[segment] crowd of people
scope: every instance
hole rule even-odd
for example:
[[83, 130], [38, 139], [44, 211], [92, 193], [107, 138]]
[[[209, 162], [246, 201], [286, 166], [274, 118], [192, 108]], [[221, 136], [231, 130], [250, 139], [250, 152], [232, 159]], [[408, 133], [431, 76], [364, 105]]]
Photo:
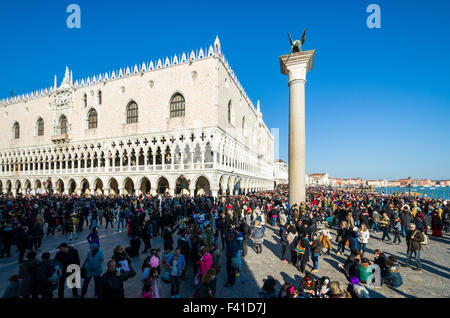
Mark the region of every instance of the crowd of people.
[[[235, 285], [242, 272], [242, 260], [247, 256], [250, 239], [257, 254], [262, 254], [267, 225], [277, 231], [280, 248], [280, 262], [292, 264], [304, 277], [298, 286], [285, 282], [277, 289], [277, 280], [272, 277], [267, 278], [257, 296], [269, 298], [333, 298], [370, 297], [367, 288], [377, 288], [383, 285], [398, 287], [403, 284], [400, 267], [410, 267], [420, 272], [422, 268], [421, 249], [428, 244], [428, 236], [442, 237], [442, 231], [448, 232], [450, 223], [449, 205], [444, 200], [398, 195], [387, 195], [356, 190], [350, 191], [311, 188], [307, 190], [306, 203], [289, 205], [286, 185], [275, 190], [236, 195], [190, 197], [165, 195], [151, 196], [117, 195], [101, 196], [35, 195], [0, 195], [0, 257], [12, 258], [14, 245], [18, 252], [18, 273], [9, 277], [9, 284], [3, 295], [4, 298], [52, 298], [55, 290], [62, 299], [69, 274], [66, 269], [73, 264], [80, 266], [83, 282], [81, 288], [72, 287], [72, 297], [86, 297], [90, 281], [94, 281], [95, 298], [125, 298], [124, 282], [136, 276], [142, 283], [141, 298], [159, 298], [163, 282], [169, 284], [171, 298], [179, 298], [188, 272], [194, 283], [193, 298], [215, 298], [218, 288], [229, 288]], [[106, 258], [100, 242], [99, 229], [109, 227], [128, 232], [129, 246], [115, 246], [111, 260]], [[373, 257], [367, 256], [366, 247], [371, 239], [370, 230], [374, 233], [382, 232], [381, 240], [387, 244], [406, 245], [406, 262], [401, 264], [393, 254], [387, 257], [380, 248], [373, 251]], [[320, 275], [320, 258], [333, 253], [344, 257], [347, 248], [350, 254], [344, 263], [338, 266], [345, 283]], [[41, 251], [42, 240], [49, 236], [60, 236], [62, 242], [52, 259], [50, 251]], [[72, 242], [86, 238], [91, 249], [82, 260]], [[152, 248], [152, 240], [158, 236], [163, 242], [163, 249]], [[147, 256], [139, 268], [134, 261], [141, 253]], [[218, 275], [224, 269], [226, 282], [217, 282]], [[311, 270], [305, 269], [311, 260]], [[338, 245], [333, 249], [333, 241]]]

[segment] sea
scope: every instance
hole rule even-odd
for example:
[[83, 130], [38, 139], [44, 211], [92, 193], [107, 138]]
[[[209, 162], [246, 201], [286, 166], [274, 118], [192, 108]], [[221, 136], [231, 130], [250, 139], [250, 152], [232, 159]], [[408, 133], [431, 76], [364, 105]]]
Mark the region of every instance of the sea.
[[409, 188], [405, 187], [384, 187], [382, 188], [376, 188], [376, 191], [380, 193], [384, 192], [385, 194], [402, 193], [421, 193], [422, 195], [418, 197], [425, 197], [437, 199], [440, 198], [446, 200], [450, 200], [450, 187], [413, 187]]

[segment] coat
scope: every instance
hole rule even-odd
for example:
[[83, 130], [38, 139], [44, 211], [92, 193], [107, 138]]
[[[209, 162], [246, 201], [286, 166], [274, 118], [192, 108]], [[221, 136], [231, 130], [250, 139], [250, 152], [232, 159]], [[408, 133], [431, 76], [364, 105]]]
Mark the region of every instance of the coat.
[[253, 235], [255, 242], [261, 244], [263, 242], [264, 238], [264, 229], [261, 225], [261, 227], [254, 227], [253, 230]]
[[28, 259], [23, 261], [19, 268], [19, 273], [18, 275], [22, 280], [20, 284], [20, 296], [25, 297], [31, 295], [34, 287], [35, 281], [36, 269], [38, 264], [36, 260], [28, 260]]
[[123, 281], [127, 279], [127, 276], [125, 272], [121, 270], [120, 273], [120, 277], [116, 277], [116, 271], [112, 272], [108, 271], [101, 276], [100, 283], [99, 294], [99, 298], [108, 299], [118, 299], [125, 298], [124, 294]]
[[413, 251], [418, 250], [420, 251], [421, 250], [421, 246], [420, 241], [421, 243], [424, 239], [422, 232], [416, 229], [415, 231], [408, 230], [406, 237], [406, 241], [408, 249]]
[[90, 246], [94, 248], [95, 255], [92, 250], [88, 252], [86, 259], [82, 267], [86, 269], [86, 277], [96, 277], [101, 275], [102, 273], [103, 266], [104, 260], [104, 255], [103, 251], [99, 249], [97, 244], [94, 243]]
[[55, 257], [54, 259], [62, 264], [64, 273], [63, 272], [63, 276], [66, 271], [68, 265], [75, 264], [80, 265], [80, 261], [78, 252], [75, 248], [71, 247], [69, 247], [69, 251], [66, 253], [60, 251], [56, 253]]
[[208, 269], [210, 269], [213, 263], [212, 255], [209, 253], [205, 253], [205, 254], [200, 260], [200, 274], [202, 278], [203, 276]]
[[389, 268], [388, 269], [384, 275], [382, 273], [382, 278], [387, 284], [392, 286], [395, 287], [400, 287], [402, 284], [403, 283], [402, 278], [400, 274], [399, 269], [397, 266], [393, 266]]
[[370, 237], [370, 234], [368, 230], [367, 231], [363, 232], [365, 231], [359, 231], [358, 243], [359, 242], [363, 244], [367, 244]]

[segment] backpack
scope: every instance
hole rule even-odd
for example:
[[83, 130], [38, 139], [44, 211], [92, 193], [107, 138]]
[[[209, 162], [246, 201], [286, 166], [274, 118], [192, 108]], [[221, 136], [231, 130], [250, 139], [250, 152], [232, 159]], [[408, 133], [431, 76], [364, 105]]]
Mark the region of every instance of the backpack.
[[424, 233], [422, 233], [422, 234], [424, 238], [424, 240], [420, 242], [421, 245], [426, 246], [429, 244], [429, 240], [427, 235]]

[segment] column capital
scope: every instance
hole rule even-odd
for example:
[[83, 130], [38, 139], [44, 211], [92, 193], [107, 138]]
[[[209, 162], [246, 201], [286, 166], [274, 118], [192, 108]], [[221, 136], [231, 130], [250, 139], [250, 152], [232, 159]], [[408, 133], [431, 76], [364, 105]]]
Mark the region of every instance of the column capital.
[[297, 79], [301, 79], [306, 80], [306, 73], [312, 69], [314, 62], [315, 50], [310, 50], [308, 51], [304, 51], [287, 55], [280, 56], [280, 61], [281, 73], [287, 75], [290, 82]]

